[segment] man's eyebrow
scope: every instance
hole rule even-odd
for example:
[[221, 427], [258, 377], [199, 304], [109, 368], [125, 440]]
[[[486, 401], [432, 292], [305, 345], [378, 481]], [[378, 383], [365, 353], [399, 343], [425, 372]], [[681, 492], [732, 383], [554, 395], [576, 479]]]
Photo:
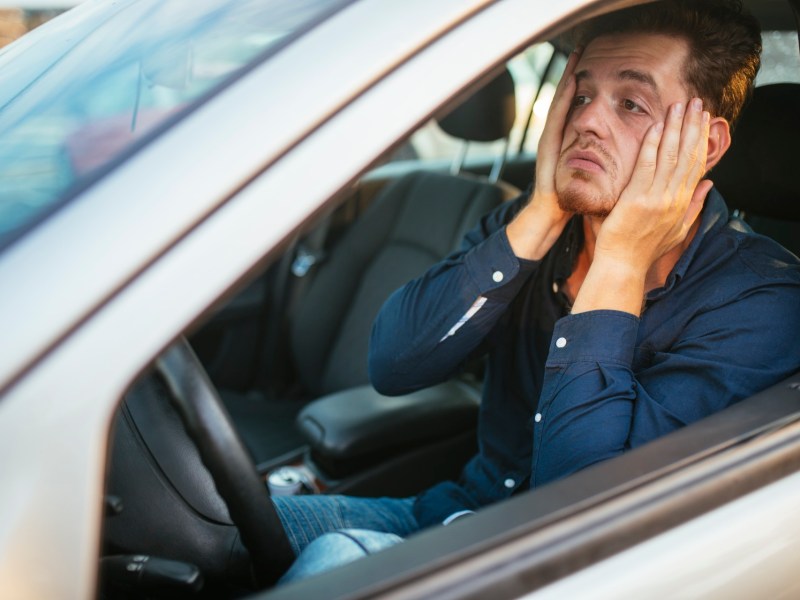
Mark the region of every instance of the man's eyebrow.
[[632, 80], [646, 85], [652, 89], [658, 95], [658, 87], [653, 77], [648, 73], [641, 71], [630, 69], [619, 71], [618, 78], [624, 80]]
[[660, 93], [659, 88], [651, 74], [646, 72], [633, 69], [627, 69], [619, 72], [617, 75], [620, 80], [627, 81], [633, 81], [645, 85], [650, 91], [655, 102], [655, 107], [659, 110], [663, 110], [663, 104]]
[[[616, 73], [619, 80], [630, 80], [642, 83], [651, 88], [658, 95], [658, 87], [654, 79], [649, 73], [633, 69], [626, 69]], [[577, 82], [594, 79], [592, 74], [589, 70], [585, 69], [580, 71], [576, 72], [575, 77]]]

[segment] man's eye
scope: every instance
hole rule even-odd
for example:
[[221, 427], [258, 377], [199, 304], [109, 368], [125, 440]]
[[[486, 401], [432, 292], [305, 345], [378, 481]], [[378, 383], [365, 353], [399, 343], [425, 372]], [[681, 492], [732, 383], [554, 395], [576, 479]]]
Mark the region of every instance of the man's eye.
[[625, 99], [623, 102], [623, 106], [625, 110], [632, 112], [644, 112], [644, 110], [637, 104], [631, 100]]
[[573, 101], [573, 106], [576, 107], [585, 105], [590, 103], [591, 99], [587, 96], [583, 95], [576, 95]]

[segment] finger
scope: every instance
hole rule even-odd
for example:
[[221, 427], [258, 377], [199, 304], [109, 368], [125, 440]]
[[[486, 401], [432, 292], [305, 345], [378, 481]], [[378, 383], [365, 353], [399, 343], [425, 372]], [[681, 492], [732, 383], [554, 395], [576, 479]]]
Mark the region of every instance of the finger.
[[686, 110], [683, 103], [679, 102], [672, 105], [668, 111], [667, 117], [664, 126], [664, 132], [658, 152], [658, 158], [654, 182], [654, 186], [664, 190], [671, 189], [679, 159], [681, 140], [684, 118]]
[[564, 71], [555, 91], [554, 96], [548, 111], [548, 115], [543, 134], [550, 130], [556, 130], [560, 133], [563, 129], [564, 124], [567, 115], [572, 105], [575, 87], [575, 82], [574, 71], [580, 56], [581, 48], [576, 48], [570, 55]]
[[705, 150], [704, 144], [707, 140], [703, 137], [704, 131], [708, 125], [707, 112], [703, 112], [703, 104], [701, 98], [693, 98], [688, 105], [684, 121], [679, 155], [681, 166], [685, 168], [688, 174], [697, 164], [704, 165], [706, 152], [700, 150]]
[[563, 133], [572, 103], [575, 91], [575, 79], [574, 75], [575, 67], [579, 59], [580, 49], [576, 49], [570, 56], [551, 103], [539, 143], [536, 168], [536, 178], [539, 188], [549, 191], [555, 172], [556, 165], [560, 154], [563, 137]]
[[652, 125], [645, 134], [630, 181], [626, 188], [637, 191], [644, 191], [648, 190], [652, 187], [658, 164], [659, 149], [664, 131], [664, 123], [659, 122]]
[[702, 111], [702, 103], [692, 112], [692, 121], [689, 132], [687, 134], [684, 148], [682, 148], [681, 153], [685, 158], [688, 165], [687, 178], [687, 184], [693, 186], [705, 175], [708, 150], [708, 145], [710, 122], [710, 114], [706, 111]]
[[[574, 83], [574, 73], [582, 51], [582, 47], [576, 47], [570, 54], [566, 65], [558, 84], [554, 95], [554, 99], [557, 100], [562, 98], [567, 87]], [[553, 106], [551, 103], [551, 109]]]
[[688, 204], [690, 197], [685, 191], [693, 190], [704, 174], [707, 153], [709, 120], [708, 113], [702, 110], [702, 101], [698, 98], [694, 98], [690, 102], [685, 115], [681, 136], [680, 147], [675, 172], [670, 181], [669, 190], [677, 200], [685, 199]]

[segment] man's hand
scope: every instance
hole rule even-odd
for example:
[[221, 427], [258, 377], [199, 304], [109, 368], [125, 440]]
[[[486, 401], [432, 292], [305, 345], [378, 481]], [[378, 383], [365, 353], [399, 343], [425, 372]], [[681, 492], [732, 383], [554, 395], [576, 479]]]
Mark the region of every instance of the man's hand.
[[555, 92], [538, 147], [534, 191], [528, 204], [508, 226], [506, 231], [513, 251], [519, 257], [535, 260], [541, 259], [557, 240], [567, 222], [572, 215], [562, 210], [558, 204], [555, 182], [556, 168], [561, 150], [564, 128], [573, 102], [575, 91], [575, 83], [574, 70], [580, 56], [580, 50], [576, 49], [569, 57], [565, 70]]
[[681, 103], [671, 106], [665, 123], [654, 124], [646, 133], [631, 179], [617, 203], [599, 229], [592, 265], [575, 302], [572, 312], [582, 312], [599, 308], [622, 310], [639, 315], [648, 273], [661, 258], [684, 242], [701, 210], [706, 196], [713, 185], [711, 181], [701, 179], [705, 172], [709, 130], [709, 114], [702, 110], [702, 101], [695, 97], [685, 110]]
[[696, 98], [691, 100], [687, 111], [680, 103], [671, 107], [662, 134], [659, 126], [652, 126], [644, 138], [632, 177], [616, 205], [600, 228], [595, 254], [601, 253], [626, 262], [632, 262], [635, 268], [646, 272], [655, 261], [684, 240], [702, 208], [704, 199], [713, 184], [709, 181], [700, 181], [705, 172], [709, 127], [709, 113], [702, 111], [702, 100]]

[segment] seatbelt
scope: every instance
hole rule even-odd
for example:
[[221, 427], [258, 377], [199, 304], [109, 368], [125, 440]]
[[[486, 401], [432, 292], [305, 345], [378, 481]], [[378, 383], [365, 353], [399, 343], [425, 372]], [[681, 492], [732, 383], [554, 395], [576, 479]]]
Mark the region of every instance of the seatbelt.
[[[346, 210], [344, 219], [348, 226], [358, 218], [362, 211], [361, 194], [358, 193], [337, 208], [326, 213], [314, 228], [304, 236], [293, 241], [276, 266], [275, 280], [272, 292], [265, 295], [264, 323], [265, 333], [261, 352], [260, 387], [266, 391], [268, 397], [273, 396], [276, 390], [283, 391], [287, 382], [284, 375], [290, 361], [289, 342], [291, 324], [298, 304], [307, 292], [317, 266], [327, 258], [325, 249], [329, 241], [331, 230], [335, 222], [337, 230], [342, 219], [341, 211]], [[275, 325], [276, 315], [280, 316], [280, 323]]]
[[268, 397], [274, 396], [276, 392], [282, 392], [287, 382], [284, 376], [289, 360], [289, 347], [288, 340], [292, 318], [298, 301], [304, 294], [312, 278], [312, 272], [315, 266], [324, 261], [325, 255], [324, 248], [333, 215], [329, 214], [307, 235], [294, 241], [287, 250], [276, 265], [272, 289], [265, 299], [264, 330], [264, 342], [262, 346], [260, 374], [261, 378], [260, 387], [266, 391]]
[[261, 347], [257, 370], [258, 376], [257, 386], [264, 390], [266, 398], [271, 398], [281, 391], [285, 382], [283, 377], [285, 352], [278, 351], [281, 341], [284, 337], [288, 325], [283, 308], [287, 291], [287, 285], [297, 242], [293, 241], [279, 261], [273, 265], [274, 273], [271, 279], [272, 286], [268, 288], [264, 296], [261, 323], [264, 338]]
[[320, 224], [303, 239], [298, 242], [291, 270], [295, 277], [300, 279], [304, 278], [315, 265], [323, 260], [325, 256], [324, 247], [332, 218], [330, 213]]

